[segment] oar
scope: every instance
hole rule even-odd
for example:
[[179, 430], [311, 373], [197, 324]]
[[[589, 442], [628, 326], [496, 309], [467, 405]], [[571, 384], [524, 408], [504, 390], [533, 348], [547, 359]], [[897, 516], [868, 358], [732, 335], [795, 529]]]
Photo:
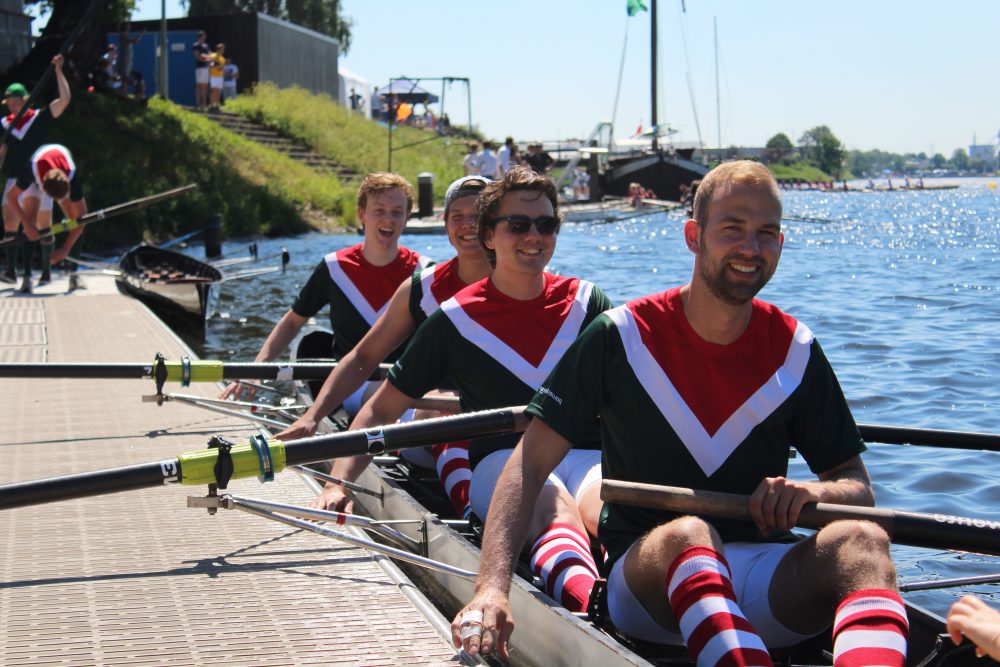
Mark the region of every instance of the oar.
[[918, 445], [957, 449], [969, 449], [1000, 452], [1000, 435], [987, 433], [915, 428], [867, 424], [858, 424], [859, 430], [864, 440], [877, 443]]
[[209, 448], [185, 453], [174, 459], [0, 486], [0, 509], [4, 509], [178, 483], [189, 485], [215, 484], [225, 489], [230, 479], [255, 477], [266, 482], [287, 466], [301, 465], [356, 455], [378, 455], [386, 451], [421, 447], [441, 442], [524, 431], [528, 422], [522, 406], [417, 421], [364, 430], [350, 431], [285, 442], [254, 436], [248, 444], [233, 445], [219, 438], [212, 438]]
[[[201, 360], [185, 359], [174, 361], [156, 359], [151, 363], [15, 363], [0, 364], [0, 377], [92, 379], [135, 379], [154, 378], [158, 381], [178, 381], [185, 385], [191, 382], [217, 382], [227, 380], [325, 380], [338, 362], [281, 362], [273, 363], [225, 362], [218, 360]], [[392, 365], [381, 364], [371, 379], [384, 379]]]
[[[77, 219], [67, 219], [58, 223], [54, 223], [46, 230], [39, 230], [42, 238], [48, 238], [56, 234], [69, 231], [82, 226], [133, 211], [155, 203], [173, 198], [197, 188], [197, 184], [191, 184], [145, 197], [139, 198], [120, 204], [104, 208], [84, 215]], [[14, 241], [15, 239], [0, 240], [0, 246]]]
[[[849, 519], [874, 522], [886, 530], [893, 542], [921, 547], [968, 551], [1000, 556], [1000, 521], [961, 517], [943, 514], [927, 514], [888, 509], [821, 503], [810, 503], [803, 507], [798, 520], [798, 527], [818, 529], [833, 521]], [[749, 496], [613, 480], [603, 480], [600, 497], [605, 501], [666, 510], [674, 512], [713, 516], [751, 521], [748, 505]]]

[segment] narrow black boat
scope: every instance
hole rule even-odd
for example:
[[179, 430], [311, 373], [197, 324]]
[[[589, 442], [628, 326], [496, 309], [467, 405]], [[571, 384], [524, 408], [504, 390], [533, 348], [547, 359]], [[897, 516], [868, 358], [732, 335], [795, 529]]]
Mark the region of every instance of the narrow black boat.
[[182, 319], [187, 323], [203, 326], [211, 296], [212, 286], [222, 280], [223, 275], [217, 268], [184, 254], [144, 244], [140, 244], [129, 250], [119, 261], [120, 273], [116, 280], [119, 291], [132, 295], [166, 315]]

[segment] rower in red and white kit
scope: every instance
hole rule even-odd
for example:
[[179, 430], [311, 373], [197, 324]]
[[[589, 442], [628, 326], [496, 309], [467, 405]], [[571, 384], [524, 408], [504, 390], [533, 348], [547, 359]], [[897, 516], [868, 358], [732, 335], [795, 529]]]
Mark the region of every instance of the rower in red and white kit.
[[[273, 361], [284, 351], [308, 320], [328, 305], [330, 324], [335, 335], [331, 355], [338, 360], [350, 352], [364, 336], [387, 306], [397, 286], [417, 269], [430, 263], [413, 251], [397, 244], [412, 209], [414, 191], [406, 179], [397, 174], [380, 172], [367, 175], [360, 187], [357, 199], [357, 217], [363, 229], [364, 239], [361, 243], [328, 254], [318, 264], [292, 306], [272, 330], [256, 357], [257, 362]], [[240, 384], [232, 383], [221, 393], [224, 398], [236, 397]], [[397, 349], [387, 357], [394, 361], [402, 350]]]
[[[84, 197], [82, 179], [79, 175], [73, 158], [68, 148], [58, 144], [45, 144], [37, 149], [31, 158], [28, 171], [18, 174], [14, 183], [8, 188], [5, 203], [14, 219], [23, 225], [29, 238], [33, 240], [41, 238], [43, 244], [51, 245], [53, 241], [48, 231], [51, 227], [53, 201], [57, 202], [66, 218], [75, 220], [88, 212]], [[65, 242], [49, 256], [49, 264], [56, 264], [64, 260], [73, 246], [82, 234], [83, 226], [70, 230]], [[41, 191], [40, 202], [33, 217], [21, 207], [19, 199], [23, 193], [28, 192], [34, 186]], [[43, 276], [48, 275], [48, 267], [43, 267]]]
[[[553, 181], [524, 167], [514, 167], [502, 180], [488, 184], [477, 204], [478, 238], [495, 263], [493, 275], [456, 293], [417, 329], [406, 351], [372, 399], [362, 409], [350, 428], [357, 429], [392, 423], [420, 396], [446, 379], [458, 388], [463, 412], [525, 404], [581, 330], [612, 303], [601, 290], [588, 281], [552, 275], [543, 271], [554, 253], [559, 225], [557, 193]], [[588, 437], [581, 438], [551, 475], [535, 509], [529, 542], [531, 565], [551, 596], [573, 611], [585, 609], [598, 569], [589, 549], [601, 506], [599, 495], [600, 468], [598, 423], [595, 417]], [[514, 446], [517, 435], [473, 439], [469, 445], [472, 466], [471, 501], [473, 512], [484, 520], [498, 476]], [[354, 481], [369, 463], [367, 456], [337, 460], [332, 475]], [[348, 490], [336, 485], [324, 491], [330, 508], [341, 510], [351, 506]]]
[[[362, 402], [375, 393], [379, 383], [367, 381], [372, 373], [387, 356], [406, 341], [418, 326], [458, 291], [490, 275], [492, 268], [478, 240], [475, 222], [475, 207], [479, 194], [490, 180], [476, 175], [461, 178], [452, 183], [446, 192], [444, 216], [448, 238], [458, 254], [449, 261], [419, 270], [400, 284], [388, 305], [371, 329], [353, 349], [343, 357], [325, 381], [312, 406], [293, 424], [276, 436], [281, 440], [291, 440], [314, 435], [319, 421], [362, 387], [366, 387]], [[434, 466], [458, 516], [466, 516], [469, 510], [469, 483], [471, 476], [468, 455], [468, 440], [433, 446], [431, 452], [433, 459], [416, 456], [428, 450], [414, 449], [404, 451], [408, 460], [429, 468]], [[325, 490], [314, 502], [315, 506], [326, 508], [329, 499]]]

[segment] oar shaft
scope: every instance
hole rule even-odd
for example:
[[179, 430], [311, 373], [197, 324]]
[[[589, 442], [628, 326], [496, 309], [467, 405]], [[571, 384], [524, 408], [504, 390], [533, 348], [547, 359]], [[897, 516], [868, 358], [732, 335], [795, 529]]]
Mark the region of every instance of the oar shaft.
[[[895, 543], [931, 548], [956, 549], [996, 555], [1000, 555], [1000, 522], [938, 514], [924, 514], [877, 508], [820, 503], [806, 505], [801, 511], [797, 525], [804, 528], [818, 529], [836, 520], [861, 520], [874, 522], [885, 529]], [[601, 496], [604, 501], [666, 510], [677, 513], [705, 515], [750, 521], [749, 497], [742, 495], [612, 480], [603, 480]]]
[[[354, 455], [377, 455], [386, 451], [424, 446], [465, 438], [524, 431], [529, 419], [523, 414], [524, 406], [520, 406], [398, 424], [361, 431], [351, 431], [286, 442], [268, 441], [270, 470], [277, 474], [288, 465], [301, 465]], [[182, 454], [176, 459], [0, 486], [0, 510], [88, 496], [99, 495], [178, 482], [189, 485], [201, 485], [216, 482], [215, 467], [219, 459], [219, 449], [208, 448]], [[253, 444], [236, 444], [231, 449], [233, 471], [231, 480], [262, 475], [260, 450]]]
[[176, 481], [176, 473], [179, 468], [178, 459], [164, 461], [70, 475], [59, 477], [0, 486], [0, 510], [57, 501], [160, 486], [171, 481]]
[[[191, 382], [209, 382], [244, 379], [249, 380], [326, 380], [336, 363], [261, 363], [190, 360]], [[49, 378], [129, 379], [153, 377], [154, 364], [130, 363], [9, 363], [0, 365], [0, 377]], [[181, 380], [182, 362], [167, 361], [168, 381]], [[371, 379], [384, 379], [391, 366], [383, 363], [373, 375]]]
[[904, 444], [932, 446], [941, 448], [970, 449], [1000, 452], [1000, 435], [987, 433], [901, 427], [869, 424], [858, 424], [859, 431], [865, 441], [892, 444]]

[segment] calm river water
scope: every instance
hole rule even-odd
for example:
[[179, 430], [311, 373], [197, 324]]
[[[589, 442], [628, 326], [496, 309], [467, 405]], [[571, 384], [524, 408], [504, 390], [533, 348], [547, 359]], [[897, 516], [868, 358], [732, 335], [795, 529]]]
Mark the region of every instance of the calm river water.
[[[1000, 192], [986, 179], [967, 179], [959, 189], [872, 193], [789, 192], [785, 194], [785, 214], [826, 222], [785, 221], [785, 248], [776, 274], [760, 296], [808, 324], [824, 346], [859, 422], [1000, 433]], [[682, 216], [661, 214], [614, 224], [564, 226], [550, 270], [585, 277], [602, 287], [616, 303], [688, 281], [693, 257], [682, 243]], [[866, 455], [880, 506], [1000, 520], [1000, 454], [874, 444]], [[294, 238], [257, 240], [262, 257], [287, 246], [293, 259], [287, 273], [223, 284], [204, 342], [195, 344], [204, 357], [251, 361], [273, 324], [286, 311], [317, 262], [326, 252], [358, 242], [359, 237], [312, 234]], [[901, 582], [1000, 573], [1000, 558], [899, 547], [896, 552]], [[942, 614], [961, 592], [974, 591], [1000, 600], [997, 585], [910, 594], [910, 599]], [[452, 256], [444, 236], [404, 236], [401, 243], [441, 261]], [[246, 240], [233, 240], [224, 246], [228, 257], [245, 254]], [[793, 463], [792, 475], [807, 476], [806, 467]]]

